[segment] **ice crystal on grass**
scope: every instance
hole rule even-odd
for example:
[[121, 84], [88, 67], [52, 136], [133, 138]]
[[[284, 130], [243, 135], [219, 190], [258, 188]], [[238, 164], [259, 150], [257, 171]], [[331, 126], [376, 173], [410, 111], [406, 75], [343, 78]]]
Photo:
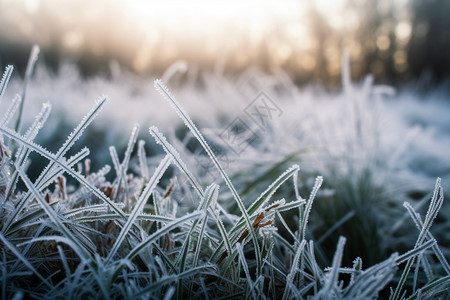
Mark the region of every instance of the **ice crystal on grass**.
[[13, 66], [10, 65], [6, 67], [4, 72], [0, 81], [0, 100], [5, 90], [11, 76], [13, 71]]

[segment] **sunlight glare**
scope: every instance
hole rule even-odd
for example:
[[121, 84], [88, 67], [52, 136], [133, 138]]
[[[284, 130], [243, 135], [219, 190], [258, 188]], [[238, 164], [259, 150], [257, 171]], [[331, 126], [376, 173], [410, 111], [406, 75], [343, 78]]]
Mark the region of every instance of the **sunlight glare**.
[[261, 32], [275, 19], [291, 20], [299, 17], [302, 11], [302, 7], [300, 1], [288, 0], [281, 3], [278, 1], [268, 1], [254, 0], [238, 1], [234, 0], [230, 1], [206, 0], [178, 1], [159, 1], [131, 0], [123, 3], [133, 16], [134, 15], [143, 26], [153, 25], [170, 29], [174, 29], [173, 27], [180, 29], [180, 25], [189, 26], [182, 28], [188, 30], [194, 30], [198, 32], [211, 31], [231, 26], [237, 27], [241, 27], [250, 25], [257, 32]]

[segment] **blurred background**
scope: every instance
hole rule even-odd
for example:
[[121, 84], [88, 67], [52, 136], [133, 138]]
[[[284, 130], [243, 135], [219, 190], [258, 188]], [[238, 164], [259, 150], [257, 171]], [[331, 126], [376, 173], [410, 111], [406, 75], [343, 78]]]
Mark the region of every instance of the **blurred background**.
[[76, 64], [83, 76], [108, 75], [111, 61], [118, 62], [121, 67], [141, 75], [159, 75], [174, 62], [181, 59], [186, 60], [191, 68], [196, 68], [200, 71], [217, 69], [226, 74], [236, 74], [252, 65], [268, 73], [281, 68], [299, 85], [315, 83], [331, 87], [340, 84], [342, 50], [346, 49], [350, 56], [352, 80], [358, 80], [370, 72], [374, 75], [376, 82], [398, 85], [418, 80], [426, 86], [445, 83], [450, 72], [450, 0], [319, 0], [315, 1], [299, 0], [243, 0], [237, 1], [195, 0], [191, 1], [97, 0], [0, 0], [0, 67], [13, 63], [23, 75], [31, 45], [38, 44], [41, 48], [40, 59], [52, 70], [57, 70], [61, 64], [67, 62]]

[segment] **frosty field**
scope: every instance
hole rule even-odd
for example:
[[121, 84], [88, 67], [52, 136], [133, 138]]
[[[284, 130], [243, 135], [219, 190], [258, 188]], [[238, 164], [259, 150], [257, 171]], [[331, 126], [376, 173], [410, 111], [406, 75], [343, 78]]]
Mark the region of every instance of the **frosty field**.
[[181, 61], [174, 64], [158, 80], [141, 78], [123, 71], [114, 63], [108, 76], [81, 78], [74, 66], [64, 65], [55, 75], [39, 65], [32, 76], [33, 60], [24, 81], [7, 66], [0, 87], [0, 202], [0, 282], [2, 299], [40, 298], [163, 299], [182, 298], [223, 299], [242, 297], [250, 299], [354, 299], [373, 298], [448, 299], [450, 283], [450, 218], [450, 209], [444, 198], [450, 188], [450, 98], [442, 91], [420, 93], [412, 84], [396, 88], [374, 83], [370, 74], [361, 82], [352, 82], [345, 67], [341, 89], [329, 91], [319, 86], [297, 87], [281, 69], [271, 76], [252, 68], [236, 76], [224, 75], [219, 71], [201, 72]]

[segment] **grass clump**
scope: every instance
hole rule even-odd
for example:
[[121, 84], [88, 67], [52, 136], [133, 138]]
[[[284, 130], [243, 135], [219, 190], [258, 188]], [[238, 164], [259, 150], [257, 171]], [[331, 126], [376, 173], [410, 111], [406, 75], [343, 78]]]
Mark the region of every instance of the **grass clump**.
[[[16, 97], [4, 115], [0, 125], [0, 199], [1, 203], [0, 226], [0, 279], [2, 299], [43, 298], [162, 299], [182, 298], [221, 299], [242, 297], [247, 299], [350, 299], [375, 298], [387, 294], [391, 299], [410, 298], [445, 298], [450, 284], [450, 266], [429, 229], [442, 206], [444, 196], [440, 178], [436, 183], [424, 220], [408, 202], [404, 206], [417, 228], [417, 240], [413, 248], [403, 253], [393, 253], [386, 259], [354, 256], [352, 250], [344, 247], [353, 236], [342, 237], [338, 233], [351, 217], [359, 220], [353, 226], [369, 226], [375, 230], [378, 224], [364, 218], [365, 203], [353, 203], [345, 181], [334, 183], [336, 194], [347, 194], [352, 212], [339, 212], [325, 225], [326, 229], [317, 240], [312, 237], [310, 218], [316, 206], [334, 208], [319, 192], [324, 180], [320, 175], [316, 177], [307, 197], [303, 198], [305, 189], [299, 186], [300, 167], [295, 163], [281, 172], [280, 166], [295, 159], [295, 155], [286, 157], [281, 165], [277, 163], [259, 178], [267, 185], [256, 192], [260, 185], [247, 178], [240, 194], [233, 181], [240, 176], [230, 177], [207, 141], [162, 81], [156, 80], [155, 86], [177, 112], [221, 176], [213, 182], [200, 178], [186, 160], [178, 144], [172, 144], [156, 126], [149, 127], [150, 134], [165, 152], [155, 165], [147, 156], [144, 141], [138, 139], [139, 125], [134, 126], [122, 162], [114, 145], [109, 150], [114, 167], [107, 165], [95, 172], [91, 169], [88, 148], [73, 151], [73, 146], [106, 103], [107, 97], [101, 97], [54, 154], [33, 141], [49, 116], [51, 106], [46, 104], [26, 133], [21, 133], [19, 128], [11, 129], [15, 113], [20, 113], [24, 97]], [[30, 180], [26, 164], [31, 153], [37, 153], [48, 161], [37, 179]], [[323, 255], [322, 239], [333, 234], [337, 236], [335, 245], [331, 261], [315, 258]], [[0, 85], [0, 98], [7, 85], [13, 68], [7, 67]], [[377, 238], [367, 236], [363, 249], [369, 253], [377, 246]], [[377, 192], [376, 187], [363, 187], [364, 182], [372, 182], [364, 177], [355, 184], [365, 191]], [[137, 147], [137, 162], [132, 162], [132, 154]], [[115, 174], [111, 181], [106, 178], [113, 170]], [[182, 182], [168, 179], [177, 177], [186, 179]], [[178, 200], [192, 198], [192, 204]], [[358, 195], [371, 201], [369, 195]], [[75, 183], [69, 183], [69, 176]]]

